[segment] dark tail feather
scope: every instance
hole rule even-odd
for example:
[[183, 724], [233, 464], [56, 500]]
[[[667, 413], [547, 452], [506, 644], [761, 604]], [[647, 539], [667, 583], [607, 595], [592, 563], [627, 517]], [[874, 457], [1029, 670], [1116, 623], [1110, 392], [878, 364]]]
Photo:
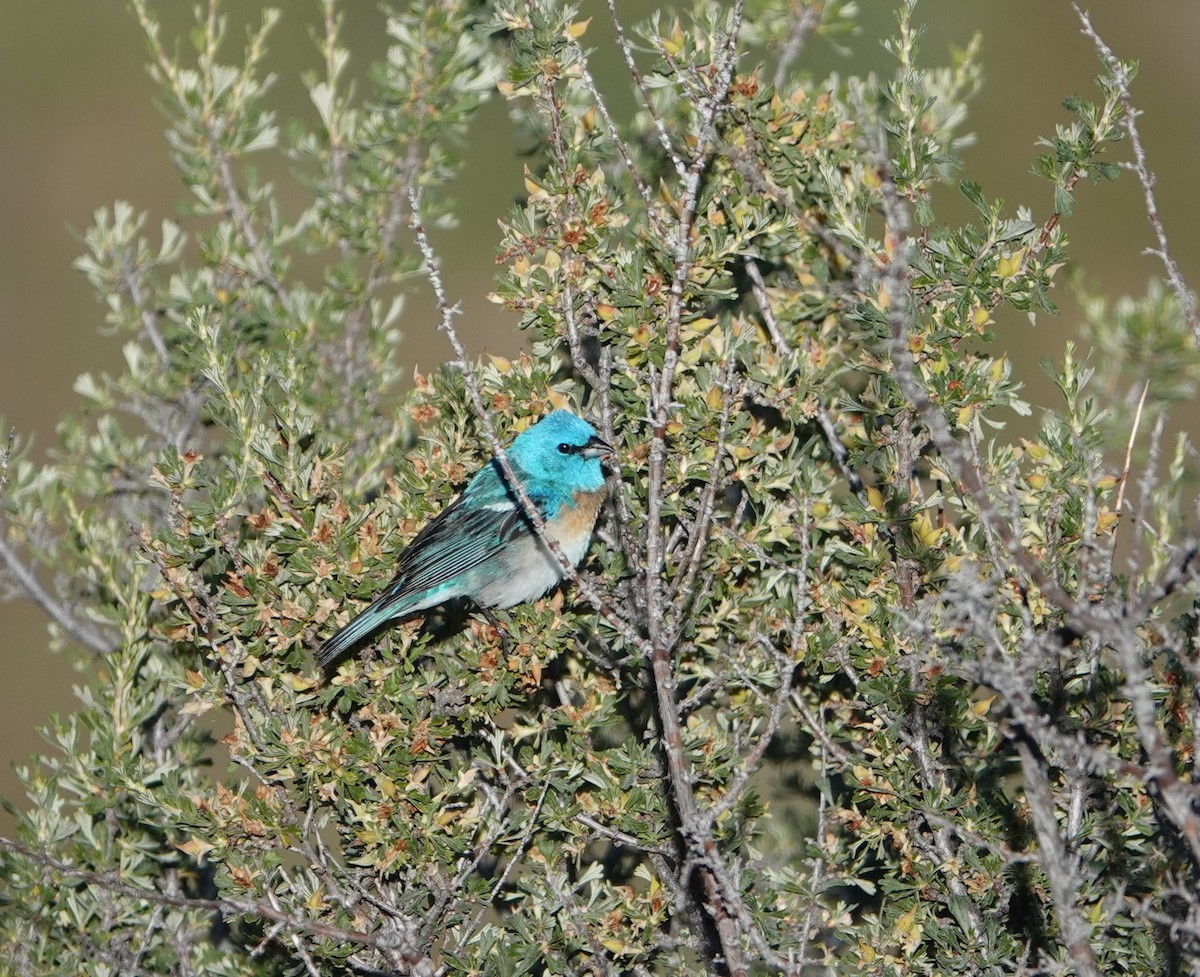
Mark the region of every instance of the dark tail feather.
[[325, 669], [353, 646], [381, 629], [397, 616], [388, 607], [380, 606], [381, 602], [368, 608], [331, 637], [316, 654], [316, 661], [319, 668]]

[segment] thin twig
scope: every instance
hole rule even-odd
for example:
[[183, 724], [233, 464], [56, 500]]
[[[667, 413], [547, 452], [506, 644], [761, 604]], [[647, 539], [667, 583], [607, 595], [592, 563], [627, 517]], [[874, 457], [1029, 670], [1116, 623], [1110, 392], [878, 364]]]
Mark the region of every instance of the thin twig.
[[[666, 757], [670, 790], [688, 852], [693, 857], [705, 900], [704, 909], [714, 929], [723, 963], [712, 963], [712, 970], [742, 977], [748, 973], [737, 923], [747, 914], [738, 890], [727, 882], [717, 843], [706, 829], [698, 808], [678, 710], [678, 693], [662, 589], [665, 552], [662, 526], [666, 476], [667, 426], [673, 403], [673, 385], [680, 354], [680, 340], [685, 288], [691, 269], [691, 232], [699, 202], [700, 180], [715, 145], [716, 120], [727, 100], [736, 60], [736, 46], [743, 10], [743, 0], [737, 0], [731, 12], [725, 46], [715, 60], [717, 72], [697, 121], [697, 144], [690, 164], [681, 176], [683, 186], [679, 198], [679, 216], [672, 245], [674, 265], [665, 320], [666, 340], [662, 367], [652, 387], [648, 412], [651, 423], [651, 439], [649, 448], [646, 565], [641, 580], [646, 592], [646, 629], [651, 645], [650, 662], [663, 749]], [[756, 930], [752, 924], [743, 934], [751, 937]]]
[[71, 613], [65, 604], [55, 598], [41, 585], [32, 569], [23, 562], [4, 536], [0, 534], [0, 561], [25, 595], [36, 604], [72, 638], [96, 653], [107, 655], [115, 651], [117, 646], [114, 641], [109, 640]]
[[638, 90], [640, 103], [652, 120], [662, 148], [681, 179], [686, 178], [686, 167], [682, 158], [674, 147], [666, 124], [655, 108], [635, 59], [629, 42], [616, 9], [616, 0], [607, 0], [610, 15], [619, 48], [630, 76]]
[[1119, 92], [1123, 113], [1121, 124], [1129, 138], [1134, 155], [1133, 169], [1142, 188], [1145, 211], [1157, 243], [1157, 248], [1148, 249], [1143, 253], [1155, 256], [1162, 262], [1168, 280], [1196, 342], [1200, 346], [1200, 318], [1197, 314], [1195, 298], [1188, 287], [1170, 250], [1154, 192], [1155, 177], [1148, 167], [1136, 120], [1139, 113], [1134, 106], [1129, 86], [1129, 73], [1094, 28], [1087, 12], [1073, 1], [1072, 6], [1081, 22], [1083, 32], [1093, 43], [1109, 71], [1109, 76]]
[[694, 584], [710, 539], [718, 494], [725, 486], [720, 474], [725, 462], [731, 411], [740, 400], [744, 391], [734, 387], [733, 378], [736, 357], [730, 349], [722, 368], [722, 374], [717, 384], [722, 393], [722, 405], [716, 440], [713, 447], [714, 455], [707, 475], [705, 488], [697, 507], [697, 514], [687, 538], [687, 551], [677, 570], [676, 580], [672, 587], [667, 623], [664, 629], [670, 645], [677, 644], [686, 625], [686, 609], [693, 605], [696, 595]]
[[[0, 508], [0, 560], [26, 596], [37, 604], [71, 636], [85, 646], [100, 654], [108, 654], [115, 650], [116, 644], [74, 616], [63, 603], [53, 598], [41, 585], [32, 569], [25, 564], [8, 542], [4, 526], [4, 513]], [[16, 437], [15, 428], [10, 428], [4, 447], [0, 452], [0, 502], [2, 502], [9, 480], [9, 470]]]
[[783, 86], [792, 63], [799, 57], [810, 33], [819, 22], [826, 0], [816, 0], [816, 2], [803, 2], [797, 5], [788, 39], [782, 51], [774, 73], [772, 82], [776, 91]]
[[65, 877], [133, 899], [159, 905], [184, 909], [219, 913], [225, 916], [249, 915], [282, 923], [292, 932], [304, 932], [321, 938], [383, 948], [386, 941], [376, 935], [333, 926], [282, 912], [265, 903], [223, 898], [213, 899], [175, 895], [129, 885], [121, 881], [118, 872], [97, 872], [81, 868], [1, 836], [0, 847]]
[[1121, 475], [1118, 482], [1118, 491], [1113, 510], [1118, 520], [1118, 525], [1112, 528], [1108, 564], [1108, 577], [1105, 587], [1106, 592], [1111, 583], [1114, 572], [1115, 553], [1117, 544], [1117, 529], [1123, 512], [1124, 500], [1130, 472], [1132, 455], [1141, 421], [1144, 406], [1147, 398], [1150, 383], [1148, 379], [1143, 386], [1132, 421]]
[[1046, 875], [1065, 947], [1075, 968], [1082, 977], [1100, 977], [1100, 972], [1090, 942], [1090, 929], [1081, 915], [1077, 901], [1079, 896], [1080, 880], [1071, 867], [1055, 814], [1053, 798], [1041, 757], [1036, 755], [1025, 738], [1018, 738], [1016, 744], [1025, 776], [1025, 792], [1038, 840], [1038, 860]]

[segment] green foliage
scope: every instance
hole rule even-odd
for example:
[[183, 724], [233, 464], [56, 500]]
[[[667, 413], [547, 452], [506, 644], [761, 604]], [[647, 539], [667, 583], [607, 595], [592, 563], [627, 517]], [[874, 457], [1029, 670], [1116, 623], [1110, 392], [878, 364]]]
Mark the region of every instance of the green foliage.
[[[361, 98], [349, 84], [334, 2], [325, 0], [324, 74], [306, 80], [320, 125], [280, 135], [260, 66], [275, 12], [234, 51], [215, 6], [199, 13], [190, 61], [161, 39], [151, 9], [135, 0], [191, 210], [153, 245], [128, 205], [99, 212], [80, 261], [127, 353], [121, 376], [80, 378], [86, 416], [63, 423], [61, 456], [47, 465], [5, 455], [0, 558], [9, 577], [36, 563], [61, 574], [54, 630], [92, 655], [78, 710], [49, 729], [50, 749], [22, 772], [29, 798], [17, 839], [3, 842], [0, 935], [13, 973], [749, 974], [1055, 971], [1153, 973], [1195, 961], [1197, 830], [1190, 773], [1196, 722], [1194, 559], [1181, 496], [1193, 459], [1182, 439], [1167, 480], [1157, 482], [1160, 425], [1136, 479], [1117, 450], [1193, 390], [1197, 356], [1180, 296], [1155, 287], [1143, 303], [1088, 304], [1097, 365], [1069, 346], [1053, 372], [1063, 403], [1018, 438], [1007, 425], [1031, 412], [991, 327], [998, 307], [1048, 313], [1077, 180], [1116, 174], [1106, 155], [1122, 133], [1128, 74], [1109, 72], [1033, 165], [1050, 183], [1049, 203], [1012, 212], [967, 177], [957, 184], [978, 215], [962, 228], [938, 223], [930, 190], [953, 175], [967, 99], [980, 85], [972, 45], [943, 69], [922, 68], [911, 2], [900, 7], [892, 77], [815, 82], [789, 64], [805, 32], [837, 34], [851, 26], [852, 4], [696, 3], [690, 17], [658, 15], [617, 35], [640, 103], [632, 119], [615, 119], [589, 68], [588, 23], [562, 4], [441, 0], [389, 15], [390, 52]], [[310, 652], [385, 584], [400, 550], [506, 439], [555, 406], [584, 411], [618, 450], [608, 505], [581, 577], [551, 597], [511, 610], [499, 629], [454, 607], [399, 625], [327, 678], [313, 672]], [[403, 387], [399, 333], [404, 289], [428, 276], [454, 343], [453, 317], [424, 228], [455, 217], [447, 190], [479, 104], [496, 90], [538, 151], [526, 161], [526, 197], [502, 219], [495, 300], [521, 321], [530, 351], [515, 360], [459, 361]], [[271, 152], [288, 156], [309, 196], [293, 219], [251, 164]], [[749, 43], [773, 59], [774, 73], [745, 56]]]

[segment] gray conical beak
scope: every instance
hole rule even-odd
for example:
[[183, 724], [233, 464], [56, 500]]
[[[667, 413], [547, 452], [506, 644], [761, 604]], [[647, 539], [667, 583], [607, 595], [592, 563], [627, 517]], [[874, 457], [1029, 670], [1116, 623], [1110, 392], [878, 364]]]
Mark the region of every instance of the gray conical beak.
[[592, 435], [583, 447], [580, 454], [589, 459], [606, 457], [615, 454], [614, 449], [606, 442], [597, 436]]

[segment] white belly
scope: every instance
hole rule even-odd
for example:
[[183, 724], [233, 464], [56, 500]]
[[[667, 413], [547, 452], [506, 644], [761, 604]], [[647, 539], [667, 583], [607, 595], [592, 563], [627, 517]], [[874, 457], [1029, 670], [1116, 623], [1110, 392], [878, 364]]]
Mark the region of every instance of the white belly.
[[[476, 602], [483, 606], [504, 608], [537, 599], [559, 583], [566, 573], [557, 557], [536, 537], [527, 537], [519, 542], [509, 546], [504, 554], [507, 573], [504, 577], [482, 585], [475, 595]], [[589, 541], [586, 537], [579, 541], [571, 541], [572, 545], [560, 545], [571, 564], [575, 566], [583, 557]]]

